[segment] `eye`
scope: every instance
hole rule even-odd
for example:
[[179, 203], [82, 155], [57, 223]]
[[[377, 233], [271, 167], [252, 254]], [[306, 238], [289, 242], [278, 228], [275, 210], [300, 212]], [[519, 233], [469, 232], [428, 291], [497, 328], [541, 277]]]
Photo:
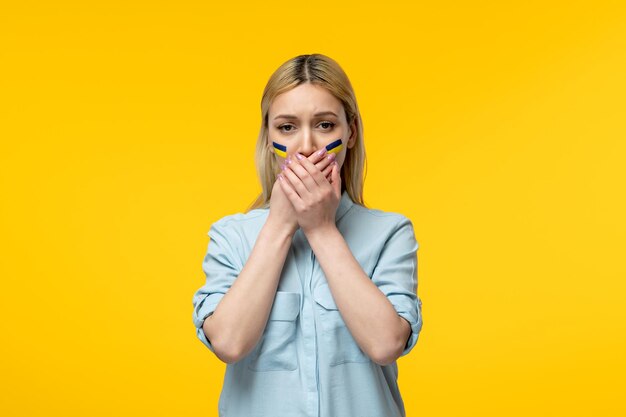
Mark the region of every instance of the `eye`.
[[335, 124], [334, 123], [325, 121], [326, 122], [321, 122], [320, 125], [330, 125], [328, 129], [324, 129], [327, 130], [328, 130], [335, 126]]
[[287, 132], [291, 131], [291, 129], [287, 130], [283, 130], [283, 128], [288, 128], [286, 127], [293, 128], [293, 126], [289, 124], [284, 124], [279, 126], [278, 125], [278, 130], [281, 130], [283, 132]]

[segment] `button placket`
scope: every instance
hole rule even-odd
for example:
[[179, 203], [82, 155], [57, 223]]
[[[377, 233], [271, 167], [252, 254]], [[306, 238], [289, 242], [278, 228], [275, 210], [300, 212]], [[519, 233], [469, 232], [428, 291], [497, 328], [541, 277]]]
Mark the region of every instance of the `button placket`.
[[302, 360], [305, 364], [307, 391], [318, 398], [316, 407], [319, 407], [319, 386], [318, 363], [318, 344], [316, 328], [315, 312], [315, 308], [311, 291], [311, 281], [313, 269], [313, 265], [310, 260], [314, 256], [301, 229], [298, 229], [294, 236], [293, 244], [294, 258], [302, 287], [303, 301], [302, 314], [301, 319], [302, 333], [304, 337], [304, 356]]

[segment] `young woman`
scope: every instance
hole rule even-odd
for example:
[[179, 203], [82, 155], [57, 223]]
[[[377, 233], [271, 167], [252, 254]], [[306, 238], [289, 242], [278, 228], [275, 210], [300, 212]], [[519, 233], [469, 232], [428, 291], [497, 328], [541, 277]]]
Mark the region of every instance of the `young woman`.
[[298, 417], [387, 417], [406, 416], [399, 389], [396, 359], [409, 353], [415, 345], [422, 327], [421, 301], [417, 294], [417, 245], [411, 220], [401, 214], [366, 208], [363, 202], [363, 171], [365, 159], [361, 117], [350, 81], [338, 64], [325, 55], [300, 55], [282, 64], [270, 78], [261, 100], [262, 124], [256, 148], [256, 160], [263, 191], [247, 212], [228, 215], [210, 225], [208, 250], [203, 262], [207, 282], [193, 295], [193, 319], [199, 339], [227, 366], [218, 408], [221, 417]]

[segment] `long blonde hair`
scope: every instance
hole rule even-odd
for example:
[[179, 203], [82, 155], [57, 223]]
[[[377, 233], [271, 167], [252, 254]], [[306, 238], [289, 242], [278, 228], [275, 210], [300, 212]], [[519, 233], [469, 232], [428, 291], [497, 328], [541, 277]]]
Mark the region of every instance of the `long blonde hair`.
[[306, 82], [324, 87], [343, 104], [349, 127], [354, 122], [356, 126], [356, 140], [354, 146], [348, 149], [341, 169], [342, 191], [346, 190], [353, 202], [365, 207], [363, 196], [363, 187], [366, 171], [365, 172], [366, 157], [363, 138], [363, 126], [355, 95], [351, 84], [346, 74], [336, 61], [322, 54], [308, 54], [294, 57], [282, 64], [271, 76], [263, 92], [261, 103], [262, 123], [256, 146], [255, 161], [262, 189], [261, 193], [249, 207], [247, 211], [259, 208], [269, 208], [272, 189], [277, 176], [281, 171], [273, 152], [268, 146], [268, 114], [271, 102], [277, 96]]

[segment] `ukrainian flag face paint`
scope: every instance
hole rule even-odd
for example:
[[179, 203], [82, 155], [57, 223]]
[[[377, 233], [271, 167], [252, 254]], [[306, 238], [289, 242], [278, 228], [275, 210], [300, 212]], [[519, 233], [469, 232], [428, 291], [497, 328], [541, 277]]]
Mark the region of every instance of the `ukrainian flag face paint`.
[[[343, 148], [343, 146], [341, 138], [336, 139], [336, 140], [325, 146], [327, 153], [334, 153], [338, 154]], [[285, 158], [287, 157], [287, 150], [286, 146], [277, 143], [272, 141], [274, 152], [279, 156]]]
[[285, 158], [287, 157], [287, 153], [286, 152], [287, 150], [285, 145], [282, 145], [275, 142], [272, 142], [274, 150], [274, 151], [277, 155], [282, 157]]
[[327, 153], [334, 153], [338, 154], [341, 150], [343, 147], [341, 138], [340, 138], [336, 140], [327, 145], [326, 144]]

